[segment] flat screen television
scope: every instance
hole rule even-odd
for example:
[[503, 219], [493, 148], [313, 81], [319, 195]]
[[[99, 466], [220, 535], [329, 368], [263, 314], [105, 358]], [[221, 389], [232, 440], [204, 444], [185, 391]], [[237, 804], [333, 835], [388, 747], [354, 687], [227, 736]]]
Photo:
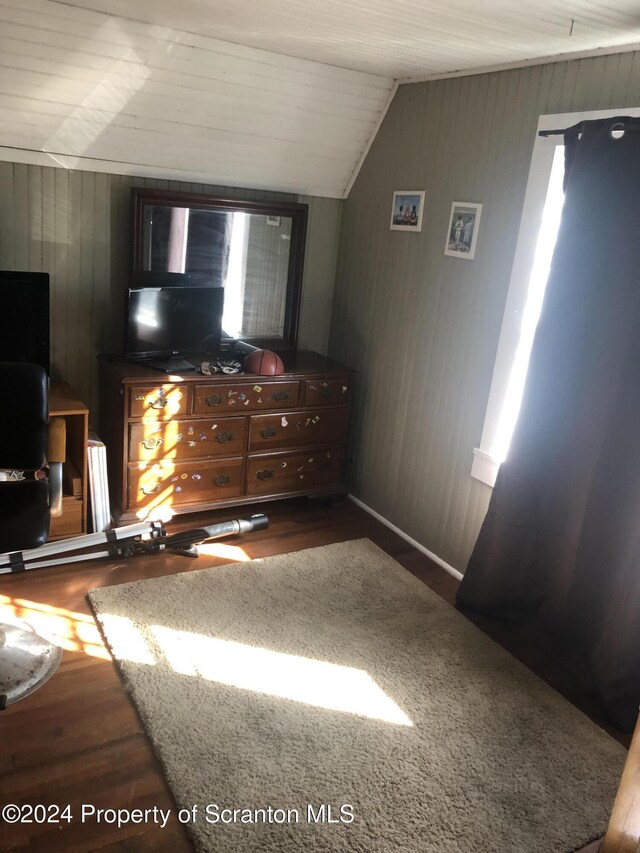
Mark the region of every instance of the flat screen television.
[[148, 365], [167, 372], [195, 369], [194, 365], [184, 359], [185, 354], [214, 354], [220, 350], [224, 289], [219, 287], [180, 286], [176, 287], [149, 287], [129, 289], [127, 321], [127, 337], [126, 354], [129, 359], [150, 359]]
[[36, 272], [0, 271], [0, 317], [2, 321], [2, 331], [0, 335], [0, 361], [36, 363], [41, 366], [49, 373], [50, 337], [49, 273]]

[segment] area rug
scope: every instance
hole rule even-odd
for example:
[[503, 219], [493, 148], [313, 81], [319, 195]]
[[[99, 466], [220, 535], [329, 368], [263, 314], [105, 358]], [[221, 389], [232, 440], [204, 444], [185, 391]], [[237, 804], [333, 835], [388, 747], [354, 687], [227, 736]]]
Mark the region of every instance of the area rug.
[[263, 559], [93, 590], [89, 599], [163, 766], [181, 815], [199, 850], [235, 853], [313, 851], [371, 853], [567, 853], [604, 833], [625, 757], [622, 747], [370, 541], [363, 539]]

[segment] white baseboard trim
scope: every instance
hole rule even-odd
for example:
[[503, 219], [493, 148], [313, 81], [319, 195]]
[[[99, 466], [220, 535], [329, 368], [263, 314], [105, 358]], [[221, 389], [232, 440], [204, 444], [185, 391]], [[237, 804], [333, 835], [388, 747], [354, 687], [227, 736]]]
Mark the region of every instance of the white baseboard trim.
[[429, 558], [457, 580], [462, 580], [463, 574], [422, 545], [399, 528], [367, 505], [359, 499], [349, 493], [348, 498], [358, 506], [381, 522], [414, 547]]

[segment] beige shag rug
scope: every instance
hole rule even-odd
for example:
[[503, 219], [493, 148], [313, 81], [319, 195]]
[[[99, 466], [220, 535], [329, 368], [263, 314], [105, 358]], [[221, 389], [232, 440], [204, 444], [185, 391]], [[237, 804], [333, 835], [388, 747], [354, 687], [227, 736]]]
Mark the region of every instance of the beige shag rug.
[[604, 832], [624, 761], [623, 748], [371, 542], [363, 539], [252, 561], [94, 590], [89, 594], [93, 608], [162, 763], [175, 798], [198, 849], [226, 853], [264, 851], [325, 851], [329, 853], [566, 853]]

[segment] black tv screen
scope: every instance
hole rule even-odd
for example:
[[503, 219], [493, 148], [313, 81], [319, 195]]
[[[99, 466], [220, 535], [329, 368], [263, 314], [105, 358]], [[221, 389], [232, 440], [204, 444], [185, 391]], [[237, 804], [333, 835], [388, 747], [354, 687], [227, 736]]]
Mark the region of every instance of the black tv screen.
[[49, 318], [50, 314], [49, 301], [49, 274], [37, 272], [0, 271], [0, 317], [2, 321], [2, 331], [0, 335], [0, 361], [36, 363], [49, 372], [50, 339]]
[[182, 287], [148, 287], [129, 290], [127, 341], [127, 356], [133, 358], [160, 356], [179, 356], [191, 353], [213, 353], [219, 351], [224, 297], [224, 289], [217, 287]]

